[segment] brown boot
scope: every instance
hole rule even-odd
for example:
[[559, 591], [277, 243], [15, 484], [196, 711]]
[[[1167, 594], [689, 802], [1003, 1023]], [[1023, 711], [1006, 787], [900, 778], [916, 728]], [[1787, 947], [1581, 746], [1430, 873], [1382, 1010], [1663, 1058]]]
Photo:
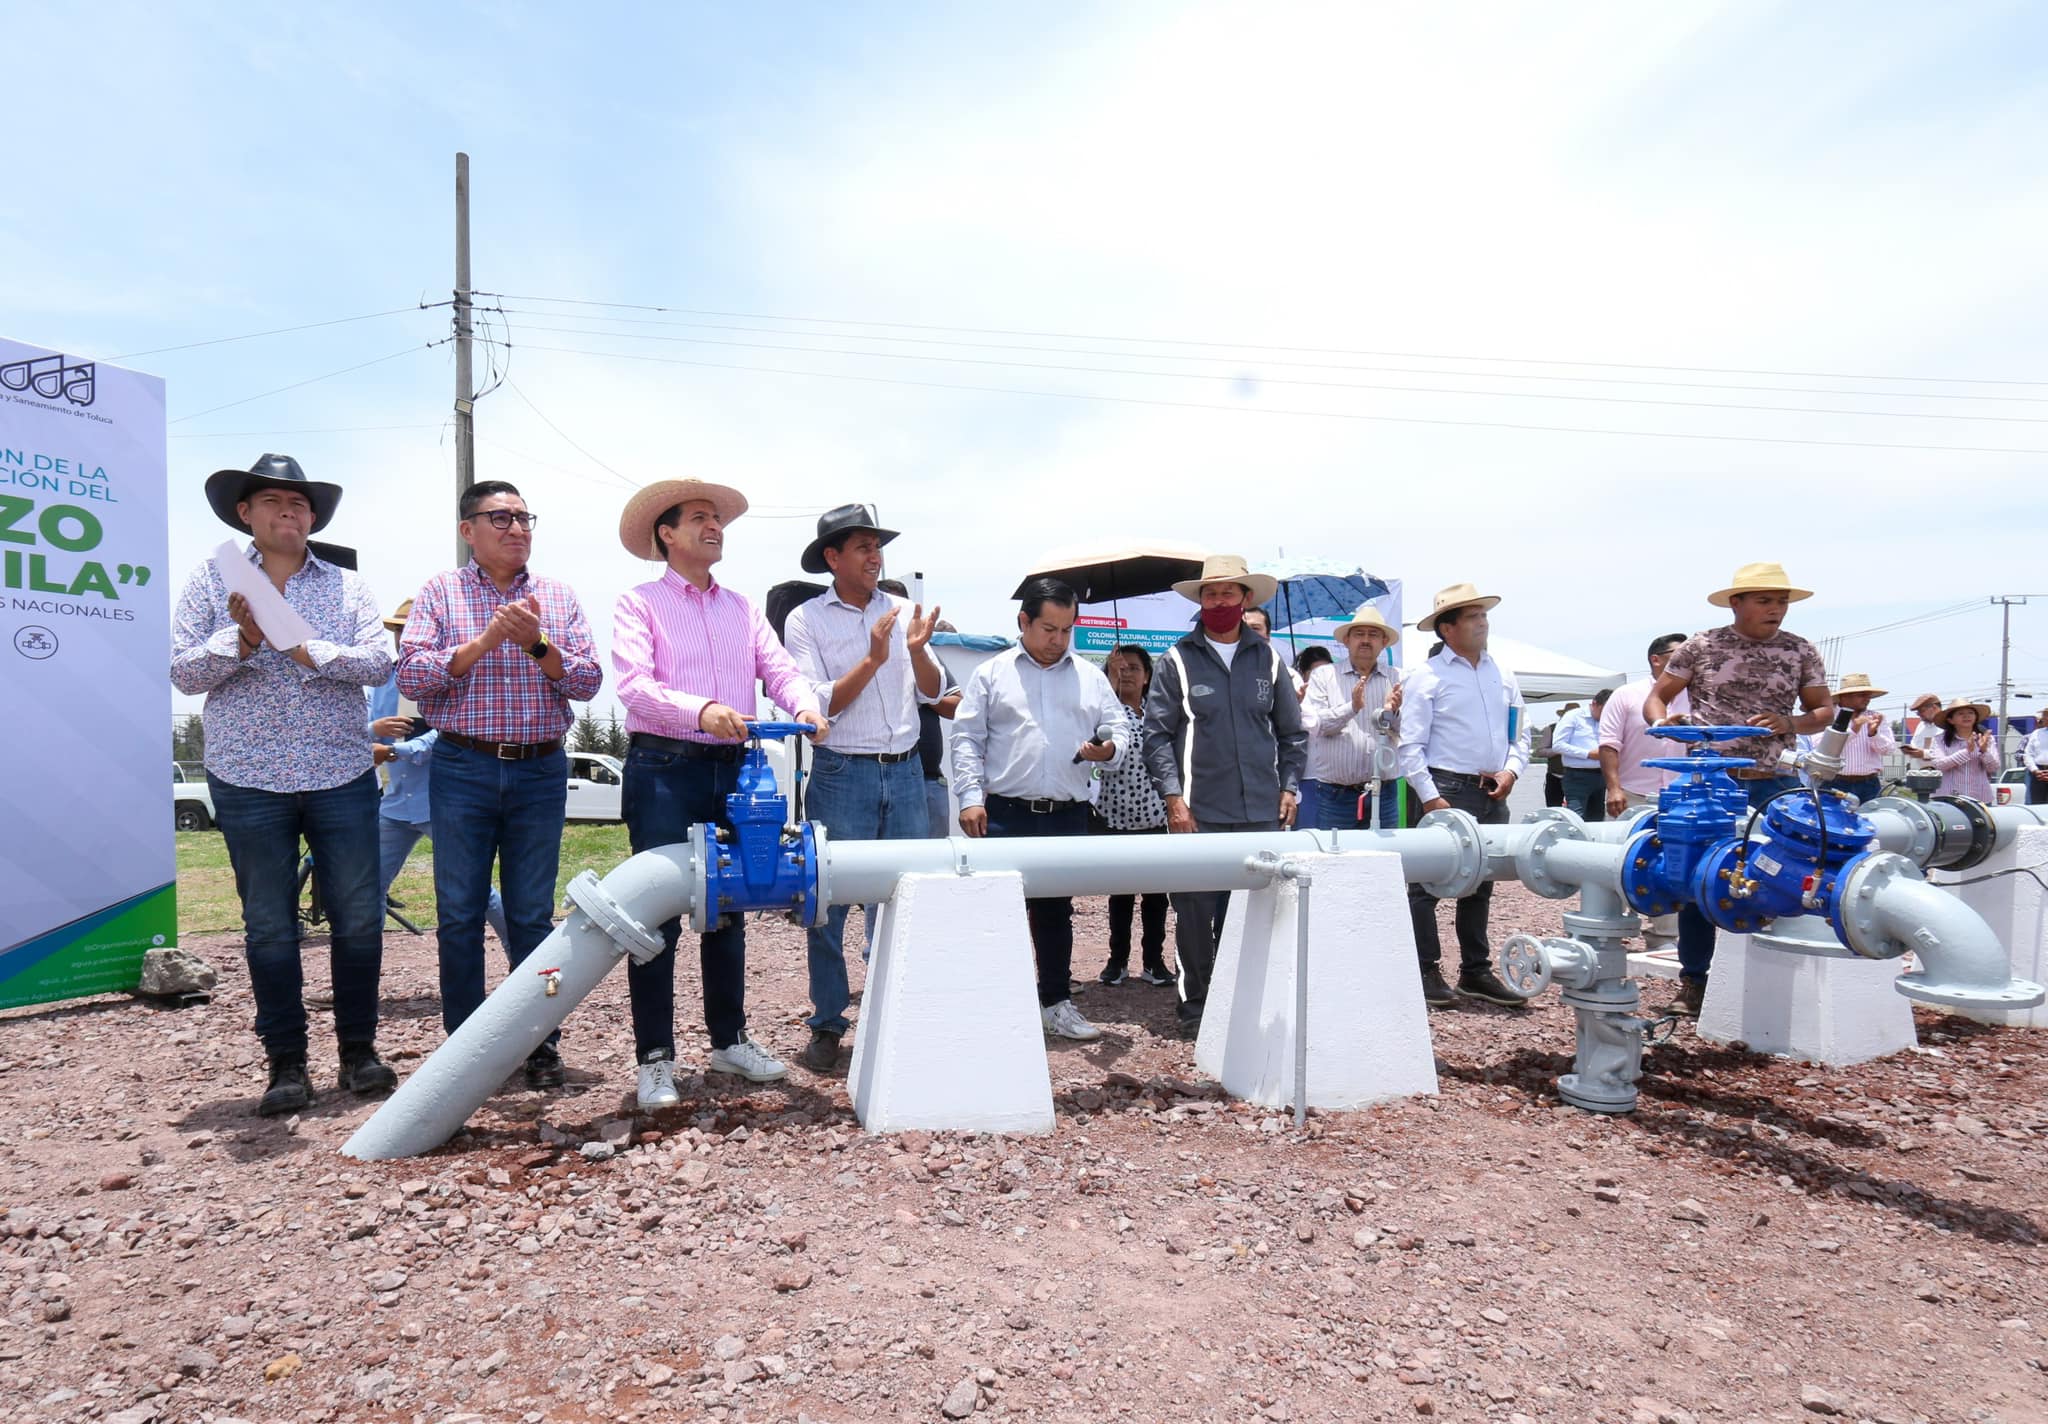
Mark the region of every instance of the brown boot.
[[1693, 980], [1682, 978], [1678, 982], [1677, 991], [1665, 1010], [1667, 1015], [1698, 1019], [1704, 998], [1705, 983]]

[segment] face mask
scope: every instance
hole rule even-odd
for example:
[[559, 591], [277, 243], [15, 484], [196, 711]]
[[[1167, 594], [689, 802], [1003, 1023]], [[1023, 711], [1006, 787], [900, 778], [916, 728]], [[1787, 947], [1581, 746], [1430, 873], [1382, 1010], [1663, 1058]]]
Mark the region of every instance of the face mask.
[[1236, 629], [1242, 621], [1243, 611], [1242, 605], [1218, 605], [1201, 610], [1201, 621], [1206, 631], [1217, 634], [1227, 633]]

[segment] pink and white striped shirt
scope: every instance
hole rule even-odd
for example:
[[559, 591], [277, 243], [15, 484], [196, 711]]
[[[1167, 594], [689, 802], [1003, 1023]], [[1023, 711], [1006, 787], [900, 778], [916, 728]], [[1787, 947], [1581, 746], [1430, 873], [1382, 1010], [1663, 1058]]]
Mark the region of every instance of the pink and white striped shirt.
[[1991, 778], [2002, 770], [2002, 758], [1995, 738], [1976, 732], [1950, 743], [1946, 732], [1938, 729], [1928, 748], [1932, 758], [1931, 765], [1943, 772], [1938, 795], [1967, 797], [1986, 802], [1992, 801]]
[[1896, 739], [1888, 722], [1880, 716], [1874, 731], [1867, 727], [1859, 727], [1849, 734], [1842, 751], [1843, 768], [1841, 775], [1849, 777], [1863, 777], [1882, 774], [1886, 758], [1896, 750]]
[[614, 615], [612, 656], [619, 697], [627, 709], [627, 731], [709, 743], [719, 740], [699, 730], [703, 707], [715, 701], [750, 719], [757, 714], [756, 681], [764, 685], [772, 701], [793, 713], [821, 711], [809, 685], [770, 628], [761, 611], [744, 596], [714, 581], [703, 591], [669, 567], [659, 579], [632, 588], [618, 597]]

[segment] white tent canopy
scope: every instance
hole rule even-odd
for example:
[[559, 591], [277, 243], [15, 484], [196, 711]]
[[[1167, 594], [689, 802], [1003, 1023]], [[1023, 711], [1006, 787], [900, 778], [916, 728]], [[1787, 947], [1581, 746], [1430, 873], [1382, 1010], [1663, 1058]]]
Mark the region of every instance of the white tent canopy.
[[1629, 680], [1626, 674], [1605, 669], [1572, 657], [1494, 634], [1489, 640], [1488, 650], [1497, 661], [1515, 674], [1527, 703], [1588, 699], [1601, 688], [1618, 688]]

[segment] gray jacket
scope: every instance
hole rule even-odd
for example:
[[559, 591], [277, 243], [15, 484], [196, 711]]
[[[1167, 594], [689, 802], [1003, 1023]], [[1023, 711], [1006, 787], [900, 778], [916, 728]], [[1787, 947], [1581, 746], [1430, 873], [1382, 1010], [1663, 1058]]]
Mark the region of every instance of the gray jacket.
[[1281, 791], [1297, 791], [1307, 756], [1300, 704], [1285, 666], [1269, 642], [1246, 630], [1227, 669], [1198, 629], [1157, 660], [1145, 703], [1143, 751], [1147, 768], [1161, 797], [1182, 795], [1198, 821], [1205, 823], [1262, 823], [1276, 820]]

